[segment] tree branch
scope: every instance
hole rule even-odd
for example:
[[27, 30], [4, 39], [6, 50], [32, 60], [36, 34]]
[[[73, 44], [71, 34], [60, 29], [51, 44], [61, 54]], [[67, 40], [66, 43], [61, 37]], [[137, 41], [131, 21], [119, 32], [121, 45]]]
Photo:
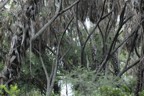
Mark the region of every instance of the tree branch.
[[64, 9], [61, 11], [59, 10], [61, 10], [62, 0], [60, 0], [59, 5], [55, 14], [53, 17], [54, 18], [50, 18], [52, 19], [44, 25], [35, 35], [35, 36], [32, 37], [32, 42], [34, 40], [43, 33], [48, 26], [50, 26], [51, 23], [52, 25], [53, 20], [54, 22], [57, 17], [71, 8], [80, 1], [78, 0], [68, 7]]
[[4, 7], [8, 2], [10, 0], [6, 0], [2, 3], [0, 3], [0, 9]]

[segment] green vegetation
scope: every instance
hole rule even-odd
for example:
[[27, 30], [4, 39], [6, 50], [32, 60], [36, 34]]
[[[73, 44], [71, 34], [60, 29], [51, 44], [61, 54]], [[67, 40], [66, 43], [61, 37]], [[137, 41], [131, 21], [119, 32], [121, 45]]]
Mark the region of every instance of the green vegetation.
[[62, 91], [68, 96], [71, 94], [68, 91], [72, 90], [73, 96], [144, 96], [144, 31], [144, 4], [143, 0], [0, 0], [0, 85], [0, 96], [60, 96]]
[[19, 90], [17, 85], [10, 85], [10, 86], [9, 90], [5, 85], [0, 85], [0, 94], [3, 96], [5, 91], [8, 95], [13, 96], [19, 96], [20, 94], [20, 88]]

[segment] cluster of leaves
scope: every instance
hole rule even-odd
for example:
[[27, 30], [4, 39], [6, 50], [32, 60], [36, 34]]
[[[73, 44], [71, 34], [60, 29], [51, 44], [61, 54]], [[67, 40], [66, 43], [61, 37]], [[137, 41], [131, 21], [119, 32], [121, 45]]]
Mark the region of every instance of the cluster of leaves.
[[5, 91], [8, 95], [13, 96], [18, 96], [20, 94], [20, 90], [17, 85], [10, 85], [10, 86], [9, 90], [5, 85], [0, 85], [0, 95], [6, 94], [5, 93]]

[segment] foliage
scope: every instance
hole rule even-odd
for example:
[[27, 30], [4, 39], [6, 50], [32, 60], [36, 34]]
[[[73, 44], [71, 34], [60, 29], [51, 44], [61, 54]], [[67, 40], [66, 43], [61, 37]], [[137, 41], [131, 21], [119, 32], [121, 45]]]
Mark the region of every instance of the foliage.
[[118, 78], [114, 76], [110, 75], [106, 75], [102, 74], [96, 75], [95, 72], [92, 71], [84, 68], [79, 67], [77, 68], [71, 72], [66, 75], [65, 79], [63, 79], [64, 81], [72, 83], [73, 87], [72, 86], [74, 93], [75, 91], [75, 96], [134, 96], [133, 90], [130, 89], [133, 87], [134, 87], [132, 83], [134, 83], [135, 82], [131, 82], [133, 78], [128, 82], [127, 82], [121, 78]]
[[140, 96], [144, 96], [144, 90], [140, 92], [139, 93]]
[[14, 85], [10, 85], [10, 86], [9, 90], [5, 85], [0, 85], [0, 95], [2, 95], [6, 92], [8, 95], [13, 96], [18, 96], [20, 94], [20, 90], [16, 84]]
[[109, 86], [104, 86], [100, 87], [97, 91], [98, 94], [100, 94], [95, 96], [135, 96], [130, 93], [129, 92], [127, 87], [126, 86], [124, 87], [116, 88]]
[[44, 96], [46, 95], [42, 95], [40, 91], [35, 89], [31, 90], [30, 92], [26, 91], [25, 92], [21, 91], [21, 95], [19, 96]]
[[[0, 83], [6, 83], [10, 80], [17, 81], [17, 85], [6, 86], [0, 85], [1, 95], [4, 91], [12, 96], [19, 95], [20, 91], [24, 95], [39, 96], [47, 93], [49, 87], [52, 96], [56, 96], [56, 92], [53, 91], [60, 88], [51, 87], [56, 83], [58, 86], [59, 79], [61, 79], [66, 83], [71, 83], [76, 96], [114, 96], [134, 96], [135, 87], [138, 89], [138, 93], [143, 96], [144, 92], [139, 92], [140, 90], [144, 89], [143, 67], [142, 63], [144, 51], [143, 35], [141, 30], [144, 30], [144, 26], [142, 18], [144, 12], [140, 11], [144, 4], [138, 4], [140, 0], [137, 2], [131, 2], [136, 0], [69, 0], [1, 0], [0, 3], [0, 68], [1, 71], [0, 76]], [[1, 6], [4, 1], [8, 1], [2, 6]], [[62, 1], [62, 4], [59, 3]]]

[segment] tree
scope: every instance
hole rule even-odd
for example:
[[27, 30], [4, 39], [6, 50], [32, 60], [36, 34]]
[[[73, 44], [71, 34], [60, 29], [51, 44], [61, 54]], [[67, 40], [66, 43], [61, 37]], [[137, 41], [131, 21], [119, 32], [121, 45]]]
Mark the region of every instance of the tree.
[[[94, 71], [95, 75], [99, 77], [107, 74], [111, 74], [119, 78], [120, 78], [126, 73], [135, 68], [137, 68], [138, 74], [138, 78], [135, 93], [136, 96], [139, 96], [139, 92], [143, 90], [143, 63], [142, 65], [143, 57], [143, 32], [140, 30], [143, 30], [143, 2], [135, 0], [130, 1], [120, 0], [122, 1], [116, 0], [65, 0], [22, 0], [18, 1], [14, 0], [5, 0], [0, 3], [1, 15], [0, 27], [1, 29], [1, 52], [4, 54], [1, 57], [5, 63], [1, 72], [0, 77], [0, 83], [10, 86], [12, 83], [16, 82], [20, 84], [20, 85], [28, 81], [33, 85], [34, 85], [38, 88], [48, 96], [50, 96], [53, 89], [57, 84], [56, 80], [58, 72], [63, 75], [65, 71], [70, 72], [74, 69], [79, 66], [82, 68]], [[89, 30], [84, 22], [89, 19], [92, 24]], [[6, 8], [6, 4], [11, 8]]]

